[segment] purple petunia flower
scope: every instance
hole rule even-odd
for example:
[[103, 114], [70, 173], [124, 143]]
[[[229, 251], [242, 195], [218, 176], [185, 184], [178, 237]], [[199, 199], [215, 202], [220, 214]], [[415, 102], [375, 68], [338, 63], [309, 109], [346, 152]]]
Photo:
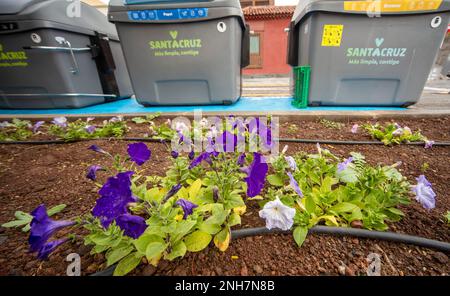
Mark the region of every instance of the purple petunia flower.
[[255, 152], [253, 161], [248, 168], [244, 169], [247, 173], [247, 177], [243, 179], [247, 182], [247, 197], [253, 197], [259, 194], [262, 190], [265, 184], [266, 176], [268, 169], [268, 165], [264, 161], [264, 157], [259, 153]]
[[52, 123], [62, 128], [68, 127], [67, 126], [67, 118], [65, 117], [57, 117], [53, 119]]
[[238, 158], [237, 163], [238, 165], [242, 167], [245, 163], [246, 158], [246, 154], [245, 153], [241, 153]]
[[195, 204], [191, 202], [184, 199], [180, 199], [175, 203], [178, 205], [182, 207], [184, 214], [183, 219], [187, 219], [187, 217], [193, 213], [194, 208], [195, 208], [199, 207]]
[[31, 226], [29, 239], [30, 249], [31, 252], [38, 252], [45, 244], [52, 235], [57, 231], [61, 229], [76, 224], [72, 221], [55, 221], [48, 217], [46, 207], [42, 204], [30, 213], [33, 217], [30, 226]]
[[219, 190], [217, 186], [214, 186], [213, 191], [213, 199], [215, 203], [217, 203], [219, 199]]
[[353, 159], [353, 157], [349, 157], [348, 159], [344, 160], [344, 162], [338, 163], [338, 167], [337, 171], [339, 172], [343, 171], [352, 163]]
[[431, 140], [426, 140], [425, 143], [425, 149], [429, 149], [432, 148], [435, 143], [435, 141]]
[[104, 150], [96, 145], [91, 145], [88, 149], [92, 150], [92, 151], [104, 154], [110, 154]]
[[303, 197], [303, 194], [300, 188], [298, 183], [294, 178], [292, 174], [293, 173], [287, 172], [288, 177], [289, 175], [290, 181], [290, 185], [295, 192], [301, 197]]
[[96, 179], [96, 175], [97, 171], [102, 169], [102, 167], [98, 165], [93, 165], [89, 167], [88, 172], [86, 176], [86, 178], [91, 179], [89, 180], [95, 181]]
[[128, 172], [118, 173], [117, 176], [108, 178], [106, 182], [98, 193], [102, 196], [98, 199], [97, 198], [96, 204], [92, 212], [93, 216], [99, 218], [103, 227], [106, 228], [110, 225], [113, 220], [120, 216], [128, 213], [127, 206], [129, 203], [136, 202], [136, 198], [133, 195], [131, 189], [131, 177], [135, 172], [130, 171]]
[[358, 132], [359, 126], [358, 124], [354, 124], [351, 129], [351, 133], [356, 134]]
[[294, 158], [291, 156], [286, 156], [285, 159], [287, 162], [291, 170], [294, 171], [297, 169], [297, 165]]
[[212, 163], [211, 156], [212, 154], [213, 156], [214, 152], [203, 152], [196, 158], [192, 161], [189, 167], [189, 169], [191, 169], [201, 164], [202, 161], [205, 161], [210, 164]]
[[233, 152], [236, 150], [237, 144], [238, 138], [237, 140], [237, 135], [228, 131], [224, 131], [221, 136], [217, 138], [217, 144], [220, 148], [221, 153], [222, 152]]
[[135, 239], [139, 238], [145, 231], [147, 227], [147, 225], [144, 218], [137, 216], [129, 214], [125, 214], [116, 218], [116, 224], [123, 230], [125, 235]]
[[180, 184], [176, 184], [178, 185], [174, 185], [165, 196], [163, 199], [162, 203], [165, 203], [168, 199], [172, 197], [176, 194], [178, 193], [178, 192], [182, 187], [182, 185]]
[[142, 165], [148, 160], [149, 160], [151, 156], [151, 152], [148, 148], [146, 144], [142, 142], [138, 142], [140, 143], [136, 143], [130, 144], [128, 146], [128, 153], [132, 161], [134, 161], [137, 165], [141, 166]]
[[262, 122], [261, 122], [259, 118], [255, 118], [249, 121], [248, 128], [249, 132], [253, 134], [253, 133], [257, 133], [260, 138], [261, 144], [261, 145], [267, 149], [271, 149], [274, 144], [272, 140], [272, 132], [270, 128]]
[[44, 121], [39, 121], [35, 123], [32, 128], [33, 133], [37, 133], [38, 129], [46, 122]]
[[171, 154], [172, 158], [177, 159], [179, 157], [179, 153], [178, 152], [174, 150], [174, 151], [171, 152]]
[[38, 252], [38, 259], [43, 260], [47, 260], [50, 254], [58, 247], [62, 244], [68, 241], [67, 237], [66, 239], [62, 239], [49, 242], [43, 245], [41, 249]]
[[424, 175], [420, 175], [416, 180], [418, 181], [417, 185], [411, 187], [413, 192], [416, 196], [416, 200], [421, 203], [422, 206], [426, 209], [430, 210], [434, 208], [435, 208], [435, 203], [436, 203], [435, 199], [436, 195], [432, 188], [432, 184], [428, 181]]
[[96, 131], [96, 127], [93, 125], [89, 125], [85, 127], [85, 129], [87, 133], [92, 134]]
[[193, 151], [191, 151], [188, 156], [189, 159], [192, 160], [193, 160], [195, 156], [195, 152]]

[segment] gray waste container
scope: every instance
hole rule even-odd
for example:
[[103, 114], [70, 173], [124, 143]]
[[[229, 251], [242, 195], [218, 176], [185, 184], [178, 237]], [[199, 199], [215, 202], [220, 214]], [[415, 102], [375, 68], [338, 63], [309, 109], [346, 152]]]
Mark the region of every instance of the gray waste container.
[[76, 108], [132, 96], [132, 89], [124, 59], [114, 25], [108, 22], [107, 17], [91, 6], [75, 1], [70, 2], [63, 0], [0, 0], [0, 108], [36, 109], [45, 108]]
[[241, 76], [242, 68], [248, 65], [249, 55], [248, 47], [249, 39], [248, 28], [245, 24], [239, 0], [194, 0], [190, 1], [164, 0], [112, 0], [109, 4], [109, 20], [116, 24], [135, 94], [139, 103], [145, 105], [181, 105], [228, 104], [237, 101], [241, 95]]
[[364, 1], [306, 0], [300, 2], [295, 11], [290, 28], [288, 52], [288, 63], [292, 66], [311, 65], [309, 105], [398, 106], [407, 106], [415, 103], [419, 99], [447, 29], [450, 8], [448, 0], [423, 1], [419, 0], [396, 0], [368, 2]]

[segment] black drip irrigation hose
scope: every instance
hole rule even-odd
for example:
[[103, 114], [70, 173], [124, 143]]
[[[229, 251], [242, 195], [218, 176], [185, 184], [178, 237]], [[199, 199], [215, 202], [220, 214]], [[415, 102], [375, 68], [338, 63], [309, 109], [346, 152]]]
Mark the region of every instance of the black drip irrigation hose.
[[[164, 143], [171, 142], [168, 140], [159, 139], [136, 137], [126, 137], [122, 138], [104, 138], [90, 139], [68, 140], [53, 140], [31, 141], [0, 141], [0, 145], [37, 145], [60, 144], [64, 144], [80, 142], [92, 141], [96, 140], [119, 141], [139, 141], [143, 142]], [[354, 141], [332, 140], [306, 139], [281, 138], [277, 141], [284, 143], [292, 143], [319, 144], [342, 145], [386, 145], [382, 142], [378, 141]], [[420, 146], [424, 146], [426, 144], [423, 142], [411, 142], [409, 143], [403, 143], [398, 145]], [[450, 146], [450, 141], [443, 141], [441, 142], [435, 142], [432, 146]]]
[[[349, 236], [370, 239], [379, 240], [412, 245], [433, 249], [445, 252], [450, 252], [450, 243], [434, 240], [416, 236], [390, 232], [384, 232], [353, 228], [321, 226], [316, 226], [308, 230], [308, 234], [320, 234], [342, 236]], [[233, 240], [248, 237], [275, 234], [290, 234], [290, 231], [274, 230], [270, 230], [264, 227], [257, 228], [248, 228], [231, 231], [231, 239]], [[93, 274], [90, 276], [112, 276], [117, 265], [112, 265], [104, 270]]]

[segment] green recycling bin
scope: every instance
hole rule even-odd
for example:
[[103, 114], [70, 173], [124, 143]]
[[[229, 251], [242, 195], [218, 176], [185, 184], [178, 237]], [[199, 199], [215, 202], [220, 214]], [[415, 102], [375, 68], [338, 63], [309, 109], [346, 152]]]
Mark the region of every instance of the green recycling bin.
[[113, 0], [109, 2], [108, 20], [116, 24], [137, 101], [144, 106], [161, 105], [191, 105], [230, 104], [240, 99], [242, 87], [242, 68], [249, 64], [249, 30], [245, 23], [239, 0], [196, 0], [188, 1], [166, 0]]
[[449, 20], [450, 2], [446, 0], [389, 0], [367, 1], [306, 0], [299, 2], [292, 19], [289, 32], [288, 63], [292, 66], [311, 66], [309, 90], [309, 105], [380, 106], [408, 106], [418, 102], [446, 31]]

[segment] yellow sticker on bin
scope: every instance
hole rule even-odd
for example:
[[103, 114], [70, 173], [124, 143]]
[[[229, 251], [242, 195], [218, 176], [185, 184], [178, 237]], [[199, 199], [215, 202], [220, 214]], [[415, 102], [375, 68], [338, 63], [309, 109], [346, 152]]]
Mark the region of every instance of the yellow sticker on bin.
[[344, 26], [341, 24], [326, 24], [323, 29], [322, 42], [322, 46], [331, 47], [340, 47], [343, 33]]
[[437, 10], [440, 6], [443, 0], [369, 0], [365, 1], [344, 1], [344, 11], [351, 11], [360, 12], [362, 11], [374, 13], [375, 12], [397, 12], [420, 11], [424, 11]]

